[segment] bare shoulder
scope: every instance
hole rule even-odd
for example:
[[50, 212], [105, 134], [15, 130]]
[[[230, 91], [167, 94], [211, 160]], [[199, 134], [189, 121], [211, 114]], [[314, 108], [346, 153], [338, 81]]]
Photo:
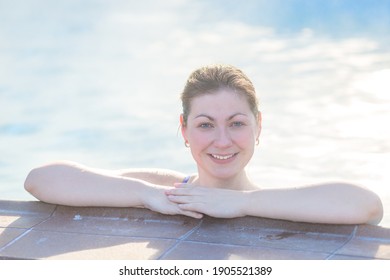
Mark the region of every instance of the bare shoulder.
[[176, 171], [168, 169], [148, 168], [135, 168], [133, 169], [123, 169], [115, 171], [115, 174], [119, 176], [128, 177], [143, 180], [155, 184], [170, 186], [173, 186], [173, 184], [182, 182], [186, 176], [186, 174]]

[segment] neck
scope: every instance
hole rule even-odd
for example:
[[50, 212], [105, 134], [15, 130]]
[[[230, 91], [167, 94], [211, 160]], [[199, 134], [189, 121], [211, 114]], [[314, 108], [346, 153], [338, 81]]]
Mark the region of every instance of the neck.
[[217, 188], [236, 190], [252, 190], [258, 187], [252, 182], [251, 182], [246, 173], [245, 170], [240, 173], [228, 178], [220, 178], [211, 176], [205, 173], [198, 169], [199, 174], [195, 180], [194, 179], [194, 183], [204, 187]]

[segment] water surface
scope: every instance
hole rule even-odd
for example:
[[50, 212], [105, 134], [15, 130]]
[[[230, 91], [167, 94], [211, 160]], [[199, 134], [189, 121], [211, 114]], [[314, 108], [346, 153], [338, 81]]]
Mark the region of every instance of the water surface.
[[[389, 225], [390, 186], [390, 109], [390, 74], [389, 13], [382, 1], [377, 2], [379, 11], [356, 7], [356, 13], [372, 13], [363, 27], [358, 25], [359, 15], [350, 14], [348, 24], [339, 17], [314, 19], [302, 14], [302, 21], [292, 14], [302, 12], [290, 3], [284, 12], [291, 8], [290, 23], [277, 20], [277, 9], [258, 1], [249, 1], [238, 8], [231, 2], [217, 10], [220, 1], [152, 1], [105, 1], [0, 1], [0, 185], [1, 199], [34, 199], [23, 190], [24, 178], [32, 167], [57, 159], [67, 159], [102, 168], [161, 167], [179, 170], [186, 173], [196, 172], [195, 165], [178, 132], [178, 117], [181, 110], [178, 96], [189, 73], [198, 66], [211, 63], [229, 63], [240, 67], [252, 78], [260, 98], [263, 123], [261, 141], [249, 169], [253, 178], [265, 187], [291, 186], [337, 180], [364, 185], [379, 193], [385, 202], [386, 217], [383, 224]], [[328, 12], [345, 13], [348, 9], [332, 6]], [[265, 12], [276, 15], [266, 17]]]

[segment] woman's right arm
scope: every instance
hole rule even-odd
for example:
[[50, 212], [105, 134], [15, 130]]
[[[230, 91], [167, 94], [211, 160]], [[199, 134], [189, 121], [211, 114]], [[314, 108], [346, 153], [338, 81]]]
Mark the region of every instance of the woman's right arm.
[[176, 204], [169, 201], [166, 197], [165, 192], [170, 188], [142, 180], [118, 175], [114, 172], [90, 168], [76, 163], [62, 161], [49, 164], [33, 169], [28, 175], [25, 182], [25, 189], [38, 199], [48, 203], [72, 206], [135, 207], [143, 207], [166, 214], [180, 214], [200, 218], [200, 214], [190, 211], [182, 211]]
[[143, 182], [133, 179], [116, 176], [108, 171], [97, 170], [75, 163], [62, 161], [48, 164], [34, 169], [28, 174], [25, 183], [25, 189], [38, 199], [45, 202], [73, 206], [116, 206], [120, 207], [139, 206], [143, 205], [142, 199], [143, 193], [150, 187]]

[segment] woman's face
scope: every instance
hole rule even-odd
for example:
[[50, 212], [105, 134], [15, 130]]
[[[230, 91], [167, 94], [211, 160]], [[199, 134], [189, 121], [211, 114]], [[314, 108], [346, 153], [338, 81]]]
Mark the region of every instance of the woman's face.
[[190, 146], [193, 157], [197, 163], [200, 176], [206, 176], [215, 180], [224, 180], [231, 179], [240, 174], [248, 163], [253, 154], [256, 140], [259, 136], [261, 128], [261, 121], [260, 112], [258, 120], [253, 114], [246, 99], [243, 95], [235, 93], [227, 89], [223, 89], [211, 94], [207, 94], [194, 98], [191, 103], [191, 108], [185, 127], [183, 124], [183, 116], [181, 119], [183, 136]]

